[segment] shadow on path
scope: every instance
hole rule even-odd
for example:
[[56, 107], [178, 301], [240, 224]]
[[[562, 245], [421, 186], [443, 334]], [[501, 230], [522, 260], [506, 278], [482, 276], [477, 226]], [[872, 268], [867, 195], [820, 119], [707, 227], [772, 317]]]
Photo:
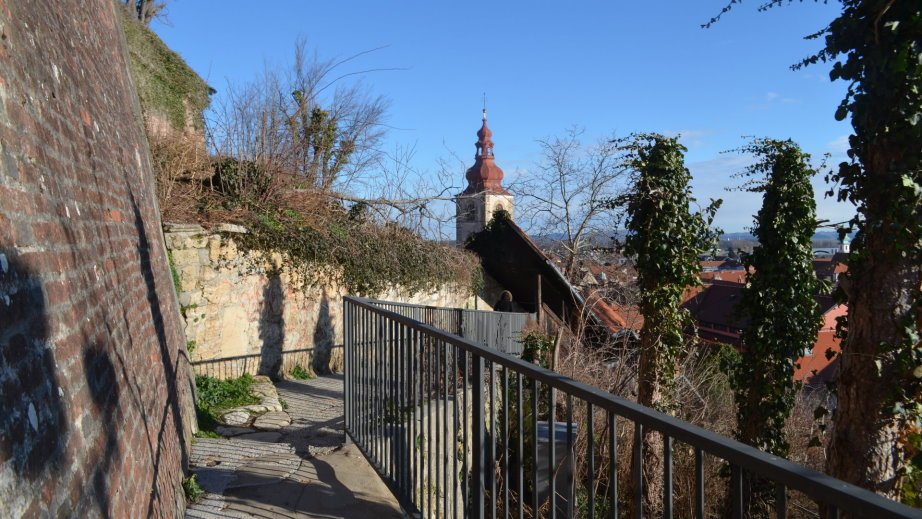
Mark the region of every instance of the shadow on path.
[[196, 519], [234, 517], [329, 518], [338, 517], [383, 519], [404, 517], [396, 500], [363, 456], [354, 445], [343, 446], [343, 423], [342, 375], [329, 375], [306, 381], [285, 380], [277, 383], [278, 395], [287, 402], [292, 423], [277, 435], [262, 433], [225, 440], [200, 440], [193, 449], [193, 464], [208, 495], [205, 500], [190, 508], [187, 517]]

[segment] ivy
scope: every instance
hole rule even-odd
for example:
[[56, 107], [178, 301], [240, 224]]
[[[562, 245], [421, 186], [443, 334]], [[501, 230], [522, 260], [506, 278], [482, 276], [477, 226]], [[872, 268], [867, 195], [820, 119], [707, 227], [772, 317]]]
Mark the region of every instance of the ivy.
[[[624, 242], [625, 253], [634, 259], [640, 298], [639, 308], [644, 320], [640, 335], [637, 393], [638, 404], [675, 414], [675, 386], [678, 364], [686, 343], [686, 330], [695, 330], [689, 312], [681, 306], [683, 293], [687, 287], [700, 284], [698, 256], [712, 248], [719, 232], [710, 228], [721, 200], [713, 201], [700, 212], [692, 212], [693, 199], [690, 187], [691, 174], [684, 164], [685, 148], [675, 139], [656, 134], [636, 134], [618, 143], [625, 154], [624, 160], [633, 180], [631, 188], [611, 203], [625, 208], [627, 235]], [[646, 430], [642, 438], [644, 458], [633, 460], [641, 463], [643, 473], [642, 502], [634, 503], [640, 513], [655, 515], [660, 511], [662, 488], [659, 483], [663, 468], [663, 461], [659, 454], [664, 448], [662, 438]]]
[[125, 9], [118, 9], [121, 25], [127, 41], [130, 69], [138, 91], [139, 99], [146, 115], [155, 115], [165, 118], [173, 130], [182, 131], [189, 121], [196, 130], [204, 129], [203, 111], [210, 105], [210, 97], [215, 91], [152, 31], [148, 27], [127, 15]]
[[[331, 206], [323, 210], [322, 218], [308, 218], [297, 212], [271, 207], [258, 214], [250, 214], [245, 224], [250, 232], [232, 236], [242, 249], [253, 252], [259, 259], [280, 268], [299, 273], [299, 278], [307, 285], [338, 284], [351, 293], [374, 296], [396, 286], [413, 294], [451, 284], [462, 290], [473, 291], [480, 275], [479, 265], [472, 254], [436, 242], [425, 240], [411, 231], [392, 223], [381, 224], [367, 220], [359, 213], [345, 211], [340, 207]], [[280, 259], [282, 264], [274, 264]]]
[[[922, 4], [914, 2], [844, 0], [842, 14], [825, 30], [825, 49], [803, 62], [833, 61], [830, 79], [849, 82], [848, 90], [835, 115], [840, 121], [850, 115], [854, 133], [849, 138], [849, 161], [843, 162], [830, 179], [838, 183], [837, 199], [854, 203], [858, 211], [850, 226], [858, 232], [852, 244], [845, 295], [850, 305], [849, 317], [864, 304], [866, 309], [889, 308], [891, 315], [880, 315], [872, 326], [893, 330], [884, 337], [867, 330], [869, 323], [845, 321], [843, 352], [869, 354], [850, 357], [848, 367], [844, 363], [841, 384], [884, 388], [878, 411], [883, 419], [877, 427], [889, 427], [888, 421], [895, 421], [902, 437], [894, 447], [895, 460], [904, 476], [911, 472], [912, 442], [906, 440], [922, 420], [922, 343], [919, 338], [922, 320], [922, 202], [922, 40]], [[863, 389], [840, 394], [843, 410], [859, 409], [848, 400], [863, 393]], [[877, 377], [858, 376], [861, 364], [875, 362]], [[870, 473], [868, 477], [876, 485], [889, 476]], [[833, 438], [832, 450], [839, 449], [843, 441], [838, 434]], [[858, 416], [836, 416], [847, 423]], [[884, 284], [885, 290], [867, 290]], [[898, 496], [899, 489], [888, 491]]]
[[763, 194], [763, 204], [755, 219], [753, 233], [760, 244], [749, 254], [744, 254], [742, 259], [747, 271], [747, 281], [739, 308], [740, 316], [749, 321], [742, 334], [743, 345], [740, 359], [730, 377], [738, 408], [738, 439], [756, 447], [779, 456], [787, 456], [790, 448], [784, 434], [784, 425], [791, 412], [799, 385], [793, 379], [797, 359], [813, 346], [822, 321], [815, 295], [823, 288], [813, 270], [812, 238], [816, 228], [816, 204], [810, 179], [817, 171], [809, 164], [809, 156], [790, 140], [756, 139], [738, 151], [754, 155], [759, 160], [740, 175], [754, 179], [743, 188], [751, 192]]
[[[747, 280], [738, 312], [747, 323], [742, 334], [742, 352], [732, 366], [729, 379], [737, 405], [737, 439], [761, 450], [783, 457], [789, 456], [790, 447], [783, 429], [792, 411], [800, 384], [794, 380], [797, 359], [813, 346], [822, 323], [822, 317], [814, 297], [824, 285], [816, 278], [813, 268], [812, 238], [816, 229], [816, 204], [810, 179], [817, 172], [809, 163], [809, 156], [790, 140], [755, 139], [737, 151], [755, 156], [758, 160], [739, 175], [751, 179], [742, 189], [763, 195], [763, 206], [755, 217], [753, 233], [760, 244], [750, 253], [741, 257], [747, 271]], [[767, 515], [756, 513], [773, 500], [772, 485], [765, 480], [757, 479], [751, 482], [747, 499], [756, 508], [750, 511], [756, 516]]]
[[[843, 338], [841, 362], [836, 388], [839, 398], [827, 467], [832, 475], [895, 498], [900, 497], [901, 486], [919, 470], [912, 461], [916, 448], [915, 433], [922, 422], [922, 221], [922, 15], [922, 3], [910, 0], [842, 0], [842, 14], [810, 38], [825, 40], [824, 49], [793, 67], [797, 68], [822, 62], [832, 64], [830, 79], [848, 82], [847, 92], [834, 114], [839, 121], [850, 117], [854, 132], [849, 138], [848, 158], [826, 179], [838, 185], [827, 193], [854, 204], [858, 213], [841, 232], [856, 231], [840, 296], [849, 306], [848, 318], [840, 319], [839, 334]], [[713, 24], [742, 0], [732, 0], [705, 27]], [[792, 0], [768, 0], [761, 4], [760, 11], [792, 2]]]
[[699, 255], [711, 249], [719, 233], [710, 227], [721, 200], [713, 201], [700, 212], [692, 212], [693, 199], [690, 188], [691, 174], [684, 164], [685, 148], [675, 139], [656, 134], [637, 134], [620, 143], [626, 154], [627, 165], [633, 172], [633, 187], [613, 204], [625, 207], [627, 214], [625, 252], [634, 258], [641, 295], [640, 309], [644, 319], [641, 335], [639, 402], [666, 411], [671, 411], [671, 400], [678, 362], [685, 340], [684, 330], [694, 327], [688, 311], [681, 307], [683, 291], [688, 287], [699, 284]]

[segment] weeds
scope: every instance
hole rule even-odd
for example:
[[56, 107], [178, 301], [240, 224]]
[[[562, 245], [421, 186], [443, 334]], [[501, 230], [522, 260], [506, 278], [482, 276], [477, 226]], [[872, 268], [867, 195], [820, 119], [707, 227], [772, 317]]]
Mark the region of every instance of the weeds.
[[197, 480], [197, 475], [194, 474], [182, 481], [182, 485], [187, 502], [192, 503], [197, 501], [205, 494], [205, 490], [200, 486]]
[[219, 419], [222, 413], [231, 408], [258, 403], [259, 399], [249, 391], [254, 381], [248, 373], [236, 379], [221, 380], [203, 375], [196, 375], [197, 396], [196, 401], [196, 411], [199, 427], [199, 433], [195, 436], [212, 438], [220, 437], [216, 432], [216, 428], [221, 425]]
[[316, 377], [311, 372], [303, 368], [300, 364], [296, 364], [289, 372], [290, 376], [295, 379], [300, 380], [310, 380]]

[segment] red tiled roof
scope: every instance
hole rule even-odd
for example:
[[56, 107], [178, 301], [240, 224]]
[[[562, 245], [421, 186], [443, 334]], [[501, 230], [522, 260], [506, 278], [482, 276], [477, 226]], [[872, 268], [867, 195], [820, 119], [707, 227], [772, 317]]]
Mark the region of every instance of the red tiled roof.
[[817, 277], [821, 279], [829, 278], [836, 274], [847, 272], [847, 263], [848, 255], [843, 253], [836, 253], [834, 256], [822, 258], [814, 258], [813, 263], [813, 267]]
[[606, 302], [601, 297], [598, 292], [592, 291], [586, 298], [586, 305], [590, 310], [610, 331], [615, 332], [625, 329], [627, 326], [627, 320]]
[[[695, 320], [704, 323], [734, 329], [743, 329], [749, 320], [736, 315], [736, 306], [742, 299], [744, 284], [722, 280], [712, 280], [699, 290], [697, 294], [692, 294], [682, 305], [689, 310]], [[825, 315], [836, 306], [832, 297], [828, 295], [816, 295], [815, 298], [819, 306], [820, 313]]]

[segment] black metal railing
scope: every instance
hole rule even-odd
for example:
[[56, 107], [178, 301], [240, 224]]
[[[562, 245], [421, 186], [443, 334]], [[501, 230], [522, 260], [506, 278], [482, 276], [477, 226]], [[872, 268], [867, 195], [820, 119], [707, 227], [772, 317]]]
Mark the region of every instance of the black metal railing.
[[441, 307], [375, 300], [370, 300], [371, 303], [379, 307], [465, 338], [477, 344], [511, 354], [518, 355], [522, 354], [522, 344], [520, 340], [523, 329], [531, 322], [536, 322], [536, 313], [502, 312]]
[[[344, 303], [345, 347], [345, 427], [347, 439], [357, 444], [408, 513], [415, 517], [670, 517], [747, 516], [753, 509], [743, 488], [756, 481], [771, 489], [760, 510], [765, 517], [816, 517], [819, 511], [837, 518], [840, 511], [862, 517], [922, 517], [921, 512], [820, 473], [653, 410], [389, 310], [370, 300], [347, 296]], [[659, 472], [651, 478], [641, 439], [653, 431], [660, 440]]]
[[[257, 375], [264, 364], [264, 354], [257, 353], [253, 354], [196, 360], [190, 363], [195, 374], [221, 379], [237, 378], [245, 374]], [[303, 348], [301, 349], [285, 350], [276, 354], [281, 356], [280, 369], [286, 373], [296, 366], [306, 369], [310, 368], [313, 364], [314, 357], [318, 350], [314, 348]], [[343, 345], [335, 345], [328, 348], [330, 352], [341, 350]]]

